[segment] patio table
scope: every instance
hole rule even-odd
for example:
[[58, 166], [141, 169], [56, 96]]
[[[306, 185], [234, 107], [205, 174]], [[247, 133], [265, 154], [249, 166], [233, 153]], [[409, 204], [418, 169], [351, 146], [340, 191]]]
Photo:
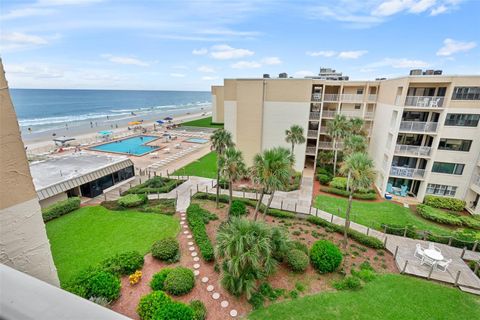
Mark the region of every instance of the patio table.
[[431, 249], [425, 249], [424, 252], [425, 255], [430, 258], [436, 261], [436, 262], [441, 261], [444, 259], [443, 255], [439, 251]]

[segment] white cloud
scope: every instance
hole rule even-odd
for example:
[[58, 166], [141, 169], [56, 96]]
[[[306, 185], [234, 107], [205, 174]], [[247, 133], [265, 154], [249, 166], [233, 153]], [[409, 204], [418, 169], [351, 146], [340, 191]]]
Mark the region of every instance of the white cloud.
[[236, 59], [250, 56], [254, 55], [254, 52], [248, 49], [234, 48], [228, 45], [216, 45], [211, 47], [211, 55], [214, 59], [223, 60], [232, 59]]
[[369, 64], [364, 67], [362, 71], [371, 71], [376, 68], [385, 67], [400, 68], [398, 69], [407, 68], [421, 68], [428, 67], [430, 63], [420, 60], [411, 59], [403, 58], [385, 58], [380, 61]]
[[[12, 51], [24, 49], [45, 45], [49, 43], [49, 39], [46, 37], [18, 32], [0, 32], [0, 42], [2, 51], [6, 52], [7, 51]], [[55, 36], [49, 38], [54, 39], [59, 37], [59, 35]]]
[[202, 48], [198, 49], [194, 49], [192, 52], [193, 55], [206, 55], [208, 52], [209, 51], [205, 48]]
[[356, 51], [343, 51], [338, 54], [338, 57], [342, 59], [357, 59], [366, 54], [369, 51], [363, 50], [358, 50]]
[[259, 68], [263, 65], [261, 63], [254, 61], [240, 61], [231, 65], [232, 68], [237, 69], [248, 69]]
[[204, 76], [200, 79], [206, 81], [211, 81], [216, 80], [219, 78], [215, 76]]
[[58, 68], [52, 67], [48, 65], [42, 64], [5, 64], [5, 70], [7, 74], [13, 74], [21, 76], [34, 78], [38, 79], [53, 78], [62, 78], [64, 75], [64, 71]]
[[441, 5], [437, 7], [432, 9], [430, 14], [431, 16], [435, 16], [446, 12], [448, 11], [448, 8], [446, 6], [442, 5]]
[[232, 36], [237, 36], [254, 37], [259, 35], [260, 33], [256, 31], [241, 31], [233, 30], [226, 28], [219, 28], [215, 29], [207, 29], [201, 30], [195, 33], [202, 34], [211, 35]]
[[434, 6], [438, 4], [438, 0], [388, 0], [383, 2], [375, 8], [372, 12], [373, 15], [380, 16], [389, 16], [405, 11], [416, 14], [424, 12], [430, 9], [434, 10]]
[[294, 78], [303, 78], [307, 76], [315, 76], [315, 73], [312, 72], [307, 70], [302, 70], [295, 72], [293, 75]]
[[437, 56], [450, 56], [458, 52], [466, 52], [476, 47], [477, 45], [475, 42], [471, 41], [472, 42], [467, 42], [459, 41], [448, 38], [443, 41], [443, 46], [436, 52]]
[[106, 59], [113, 63], [121, 64], [126, 65], [133, 65], [140, 66], [144, 67], [149, 66], [149, 63], [133, 57], [117, 56], [116, 56], [109, 54], [105, 54], [101, 55], [101, 57]]
[[102, 2], [105, 0], [38, 0], [36, 4], [43, 6], [55, 6], [74, 5], [85, 5]]
[[261, 60], [262, 65], [263, 64], [268, 65], [275, 65], [282, 64], [282, 62], [280, 58], [276, 57], [267, 57]]
[[170, 73], [170, 76], [173, 77], [182, 78], [186, 76], [185, 74], [179, 73]]
[[209, 66], [208, 66], [202, 65], [204, 66], [199, 66], [197, 69], [197, 71], [205, 73], [214, 73], [215, 71], [215, 69]]
[[306, 55], [314, 57], [332, 57], [336, 55], [337, 54], [336, 52], [331, 50], [326, 50], [328, 51], [308, 51], [307, 50]]
[[5, 14], [0, 16], [0, 20], [11, 20], [19, 18], [48, 15], [54, 12], [55, 11], [51, 9], [41, 8], [25, 7], [27, 8], [21, 8], [12, 10]]

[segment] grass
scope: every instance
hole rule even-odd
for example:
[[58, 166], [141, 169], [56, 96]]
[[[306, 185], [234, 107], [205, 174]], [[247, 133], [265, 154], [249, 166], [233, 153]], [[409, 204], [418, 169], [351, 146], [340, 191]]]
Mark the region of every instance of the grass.
[[81, 208], [64, 216], [58, 218], [47, 223], [46, 227], [55, 263], [61, 283], [65, 283], [71, 277], [86, 267], [96, 264], [117, 253], [136, 250], [144, 254], [148, 252], [153, 242], [159, 239], [176, 235], [179, 230], [179, 223], [174, 217], [152, 213], [142, 213], [131, 211], [110, 211], [101, 206], [90, 206]]
[[[352, 204], [352, 209], [351, 220], [363, 225], [380, 230], [382, 224], [404, 226], [408, 224], [414, 225], [421, 230], [428, 230], [436, 234], [450, 234], [449, 228], [443, 228], [415, 215], [410, 209], [394, 203], [385, 201], [381, 202], [363, 202], [354, 200]], [[347, 199], [322, 195], [317, 195], [314, 206], [322, 210], [341, 217], [345, 217], [345, 213], [348, 203]]]
[[286, 302], [274, 304], [266, 308], [252, 312], [248, 318], [253, 320], [258, 319], [293, 319], [312, 320], [316, 319], [329, 320], [339, 319], [374, 320], [392, 319], [399, 320], [432, 319], [480, 319], [480, 299], [457, 289], [411, 277], [390, 274], [380, 276], [375, 280], [366, 284], [363, 289], [356, 291], [327, 292]]
[[211, 152], [197, 160], [194, 161], [184, 167], [179, 169], [175, 171], [172, 175], [191, 176], [196, 176], [208, 178], [216, 178], [217, 170], [217, 156], [215, 152]]
[[182, 123], [182, 126], [204, 127], [213, 128], [223, 128], [224, 126], [223, 124], [217, 123], [212, 123], [212, 117], [206, 117], [208, 118], [204, 118], [190, 121]]

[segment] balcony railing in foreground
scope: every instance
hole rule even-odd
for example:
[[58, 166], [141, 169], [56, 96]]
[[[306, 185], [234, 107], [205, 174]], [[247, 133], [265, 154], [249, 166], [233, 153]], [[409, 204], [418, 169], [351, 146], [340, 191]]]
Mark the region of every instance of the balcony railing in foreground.
[[444, 99], [444, 97], [432, 96], [407, 96], [405, 102], [405, 106], [410, 106], [426, 108], [439, 108], [443, 107]]
[[[334, 149], [334, 147], [333, 142], [325, 142], [321, 141], [318, 143], [318, 147], [322, 149]], [[343, 142], [337, 142], [336, 145], [336, 149], [342, 149], [343, 147]]]
[[315, 93], [313, 94], [312, 95], [312, 101], [321, 101], [322, 99], [322, 94], [320, 93]]
[[398, 154], [410, 155], [421, 156], [430, 156], [431, 151], [431, 147], [425, 146], [421, 146], [405, 145], [397, 144], [395, 147], [395, 153]]
[[472, 183], [475, 185], [480, 187], [480, 175], [476, 175], [476, 174], [473, 176]]
[[419, 169], [402, 167], [392, 166], [390, 170], [390, 175], [393, 176], [403, 177], [410, 178], [423, 178], [425, 174], [425, 169]]
[[339, 94], [324, 94], [324, 96], [323, 100], [329, 102], [333, 101], [334, 102], [339, 100]]
[[363, 101], [364, 94], [342, 94], [341, 97], [342, 101], [345, 102], [352, 101], [359, 102]]
[[437, 131], [438, 123], [436, 122], [429, 122], [409, 121], [401, 121], [399, 131], [416, 132], [435, 132]]
[[311, 155], [315, 155], [316, 153], [317, 148], [315, 147], [307, 146], [306, 149], [306, 153]]
[[307, 137], [310, 138], [317, 138], [318, 134], [318, 130], [308, 130]]
[[310, 120], [319, 120], [320, 118], [320, 112], [310, 112]]

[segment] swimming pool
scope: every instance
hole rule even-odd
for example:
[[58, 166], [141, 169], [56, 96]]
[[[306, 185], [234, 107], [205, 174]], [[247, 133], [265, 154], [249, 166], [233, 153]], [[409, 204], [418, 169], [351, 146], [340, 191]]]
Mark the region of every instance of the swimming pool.
[[158, 149], [160, 147], [144, 145], [147, 143], [154, 140], [158, 139], [160, 137], [152, 136], [142, 136], [144, 135], [134, 137], [103, 144], [89, 148], [92, 150], [108, 152], [114, 153], [118, 153], [129, 154], [137, 156], [141, 156]]
[[185, 141], [185, 142], [196, 143], [203, 144], [209, 142], [209, 140], [208, 139], [198, 138], [190, 138], [186, 140]]

